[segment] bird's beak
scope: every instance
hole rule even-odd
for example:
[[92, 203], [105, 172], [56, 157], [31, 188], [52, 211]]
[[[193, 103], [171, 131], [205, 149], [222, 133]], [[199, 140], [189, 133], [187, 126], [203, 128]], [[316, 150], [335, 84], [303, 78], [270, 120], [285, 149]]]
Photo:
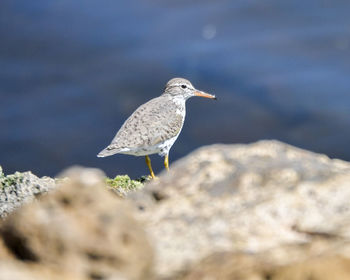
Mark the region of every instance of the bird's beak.
[[214, 95], [209, 94], [202, 91], [197, 90], [193, 93], [197, 96], [198, 96], [212, 99], [217, 100], [216, 96]]

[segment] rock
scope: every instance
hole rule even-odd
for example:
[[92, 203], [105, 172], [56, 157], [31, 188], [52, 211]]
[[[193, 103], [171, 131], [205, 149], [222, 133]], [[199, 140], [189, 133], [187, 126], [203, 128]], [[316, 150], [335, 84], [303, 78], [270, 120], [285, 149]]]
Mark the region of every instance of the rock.
[[0, 279], [3, 280], [49, 280], [47, 279], [54, 280], [85, 280], [80, 278], [75, 275], [70, 275], [65, 273], [61, 271], [49, 269], [41, 266], [32, 265], [23, 263], [7, 261], [0, 261]]
[[[146, 186], [143, 191], [129, 196], [136, 204], [139, 218], [145, 222], [146, 228], [156, 247], [156, 272], [164, 278], [187, 269], [193, 264], [217, 252], [223, 251], [248, 254], [264, 254], [264, 258], [277, 266], [287, 265], [320, 254], [336, 253], [345, 256], [350, 256], [350, 248], [348, 244], [350, 237], [350, 164], [346, 162], [293, 147], [277, 141], [262, 141], [249, 145], [215, 145], [201, 148], [173, 164], [169, 174], [163, 173], [159, 179]], [[293, 254], [286, 251], [284, 246], [290, 244], [295, 245], [308, 244], [319, 238], [323, 240], [323, 245], [307, 254], [303, 251]]]
[[234, 279], [245, 280], [311, 280], [331, 280], [335, 279], [340, 280], [346, 280], [350, 279], [350, 260], [339, 256], [321, 257], [316, 257], [305, 261], [284, 266], [274, 266], [263, 258], [263, 255], [255, 255], [227, 253], [216, 253], [211, 256], [203, 260], [198, 264], [192, 268], [190, 272], [176, 278], [178, 280], [202, 280], [207, 279], [230, 280]]
[[3, 218], [23, 204], [33, 201], [35, 197], [36, 197], [43, 193], [46, 193], [50, 190], [54, 189], [56, 186], [55, 180], [49, 177], [45, 177], [39, 178], [30, 172], [26, 172], [22, 173], [18, 172], [10, 175], [4, 176], [4, 175], [0, 166], [0, 217]]
[[[350, 163], [299, 149], [277, 141], [262, 141], [249, 145], [215, 145], [201, 148], [171, 166], [171, 172], [161, 174], [160, 179], [147, 184], [143, 189], [132, 188], [132, 192], [125, 191], [126, 199], [121, 199], [105, 186], [104, 175], [100, 170], [75, 167], [61, 175], [70, 178], [58, 180], [59, 186], [52, 186], [54, 190], [31, 203], [27, 203], [2, 221], [0, 225], [0, 279], [74, 279], [78, 280], [111, 279], [167, 279], [190, 280], [194, 279], [287, 280], [309, 280], [350, 279], [349, 271], [350, 263]], [[3, 186], [1, 197], [5, 194], [13, 195], [18, 185], [23, 184], [23, 175], [16, 174], [4, 177], [0, 169], [0, 181]], [[154, 262], [153, 253], [147, 235], [156, 248]], [[138, 219], [142, 221], [145, 229], [139, 224]]]
[[[58, 179], [47, 177], [38, 178], [30, 172], [26, 172], [22, 173], [18, 172], [5, 176], [2, 171], [2, 167], [0, 165], [0, 218], [4, 218], [10, 213], [25, 203], [31, 202], [41, 195], [47, 193], [47, 192], [56, 188], [58, 184]], [[130, 192], [136, 191], [142, 188], [144, 183], [150, 180], [146, 175], [137, 180], [131, 180], [128, 175], [119, 175], [112, 179], [106, 177], [102, 171], [94, 168], [93, 170], [106, 178], [107, 186], [117, 194], [122, 197], [126, 196]], [[69, 171], [74, 173], [74, 169], [79, 169], [79, 167], [71, 167]], [[85, 174], [81, 176], [85, 179]], [[87, 178], [86, 181], [90, 181]]]
[[153, 254], [144, 230], [132, 215], [133, 210], [126, 202], [119, 198], [105, 187], [103, 173], [94, 169], [73, 168], [62, 174], [63, 178], [69, 175], [70, 179], [63, 180], [61, 185], [54, 191], [40, 198], [34, 203], [24, 205], [5, 219], [0, 226], [0, 237], [7, 249], [19, 265], [30, 264], [56, 271], [69, 275], [73, 275], [78, 279], [129, 279], [150, 279], [152, 275]]
[[197, 264], [190, 268], [190, 271], [173, 279], [182, 280], [204, 280], [208, 279], [213, 280], [264, 280], [269, 279], [269, 278], [264, 277], [264, 268], [263, 263], [259, 262], [255, 256], [251, 256], [246, 254], [233, 253], [227, 252], [218, 252], [202, 260]]
[[295, 264], [289, 265], [285, 267], [279, 268], [274, 271], [271, 271], [271, 280], [331, 280], [335, 279], [340, 280], [346, 280], [350, 279], [350, 259], [342, 258], [344, 257], [335, 256], [331, 257], [316, 258], [308, 260]]

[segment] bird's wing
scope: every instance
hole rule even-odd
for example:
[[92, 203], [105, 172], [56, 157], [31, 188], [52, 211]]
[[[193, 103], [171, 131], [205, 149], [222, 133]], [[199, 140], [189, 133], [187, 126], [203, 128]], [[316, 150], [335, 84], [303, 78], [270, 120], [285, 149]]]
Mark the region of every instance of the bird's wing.
[[135, 148], [139, 148], [147, 146], [153, 146], [166, 140], [177, 136], [181, 130], [183, 122], [184, 114], [180, 114], [177, 112], [177, 108], [174, 104], [168, 97], [161, 96], [151, 100], [148, 102], [142, 105], [127, 119], [112, 141], [109, 147], [114, 149]]

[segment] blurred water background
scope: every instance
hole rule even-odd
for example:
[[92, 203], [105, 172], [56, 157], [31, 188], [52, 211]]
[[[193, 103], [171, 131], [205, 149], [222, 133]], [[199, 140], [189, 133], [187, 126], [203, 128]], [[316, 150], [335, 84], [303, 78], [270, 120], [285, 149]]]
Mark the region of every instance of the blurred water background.
[[[171, 162], [200, 146], [215, 143], [245, 143], [263, 139], [276, 139], [334, 157], [350, 160], [350, 2], [346, 0], [298, 0], [177, 1], [56, 0], [0, 0], [0, 163], [6, 172], [31, 170], [38, 175], [53, 175], [71, 164], [100, 167], [110, 175], [126, 173], [134, 177], [148, 173], [143, 157], [120, 155], [102, 159], [95, 155], [108, 144], [125, 119], [142, 103], [160, 94], [166, 82], [172, 77], [179, 76], [190, 79], [196, 87], [217, 95], [219, 100], [215, 102], [194, 97], [187, 102], [187, 117], [182, 133], [170, 152]], [[152, 162], [157, 172], [162, 169], [162, 159], [153, 155]]]

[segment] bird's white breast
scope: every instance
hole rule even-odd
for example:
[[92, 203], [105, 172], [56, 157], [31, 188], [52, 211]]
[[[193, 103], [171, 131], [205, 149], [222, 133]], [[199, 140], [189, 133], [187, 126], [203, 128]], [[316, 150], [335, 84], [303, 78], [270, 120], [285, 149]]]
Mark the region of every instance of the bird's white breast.
[[172, 100], [176, 105], [177, 109], [176, 110], [176, 114], [178, 114], [182, 116], [184, 118], [186, 114], [186, 109], [185, 105], [186, 101], [183, 97], [176, 97]]

